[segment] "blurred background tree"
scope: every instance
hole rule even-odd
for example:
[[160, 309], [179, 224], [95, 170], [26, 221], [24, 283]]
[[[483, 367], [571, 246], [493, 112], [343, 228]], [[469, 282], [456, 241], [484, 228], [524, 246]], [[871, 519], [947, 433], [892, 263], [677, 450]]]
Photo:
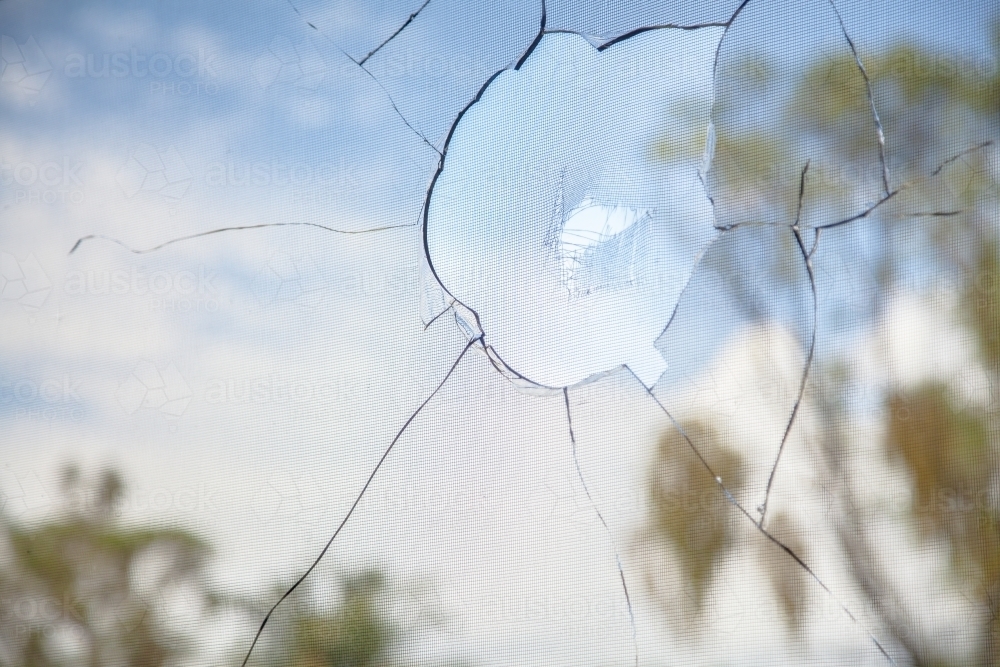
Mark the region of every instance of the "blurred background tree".
[[[962, 378], [941, 378], [908, 384], [895, 377], [879, 389], [878, 454], [907, 486], [910, 501], [895, 519], [913, 540], [891, 540], [884, 510], [872, 505], [872, 494], [854, 479], [862, 456], [863, 415], [853, 394], [863, 384], [856, 357], [818, 354], [805, 398], [818, 416], [822, 474], [835, 493], [835, 529], [845, 570], [872, 605], [889, 649], [912, 665], [1000, 665], [1000, 225], [995, 144], [1000, 140], [1000, 25], [994, 27], [992, 60], [969, 61], [952, 52], [934, 52], [904, 42], [866, 59], [872, 93], [886, 131], [892, 188], [907, 181], [915, 184], [866, 224], [867, 241], [844, 279], [859, 287], [852, 296], [866, 304], [841, 317], [821, 300], [819, 327], [870, 329], [886, 337], [889, 301], [930, 275], [929, 286], [954, 285], [951, 295], [965, 339], [975, 341], [977, 371], [987, 378], [986, 401], [963, 399]], [[806, 179], [806, 198], [817, 202], [870, 201], [873, 129], [865, 86], [852, 57], [819, 58], [790, 82], [778, 64], [749, 59], [737, 65], [757, 75], [741, 79], [734, 94], [784, 100], [774, 134], [756, 131], [740, 98], [721, 95], [713, 184], [717, 198], [739, 210], [747, 223], [790, 227], [796, 216], [797, 177], [804, 165], [803, 146], [825, 146]], [[746, 521], [727, 501], [676, 428], [663, 434], [648, 478], [648, 516], [638, 538], [666, 546], [646, 574], [647, 584], [665, 608], [680, 608], [685, 619], [702, 613], [705, 594], [723, 563], [745, 545], [738, 532]], [[795, 287], [809, 286], [788, 268], [803, 261], [794, 246], [761, 247], [751, 260], [765, 267], [774, 289], [760, 289], [739, 253], [719, 254], [708, 264], [737, 300], [744, 322], [766, 321]], [[935, 550], [946, 555], [947, 585], [970, 602], [976, 646], [960, 647], [934, 628], [933, 611], [898, 579], [898, 564]], [[736, 496], [745, 490], [747, 460], [704, 418], [687, 418], [681, 425]], [[803, 601], [804, 572], [775, 550], [760, 549], [758, 562], [793, 628], [808, 620]], [[769, 514], [765, 526], [798, 553], [810, 557], [797, 540], [794, 517]], [[679, 568], [690, 585], [685, 592], [666, 587], [663, 573]], [[823, 247], [852, 233], [843, 228], [822, 238], [815, 261], [823, 261]], [[947, 157], [989, 140], [995, 145], [967, 153], [934, 174]], [[659, 153], [669, 159], [671, 145], [664, 143]], [[843, 176], [830, 178], [831, 165]]]
[[155, 667], [177, 663], [193, 651], [186, 628], [171, 625], [163, 604], [177, 603], [207, 611], [215, 604], [202, 576], [211, 551], [206, 543], [185, 530], [123, 526], [117, 521], [125, 487], [120, 475], [107, 469], [88, 484], [76, 467], [67, 467], [62, 474], [62, 499], [57, 518], [31, 525], [19, 525], [0, 515], [0, 665], [12, 667], [44, 667], [62, 665]]
[[[995, 30], [993, 69], [962, 66], [957, 56], [900, 44], [865, 60], [890, 147], [889, 165], [895, 184], [923, 179], [868, 226], [877, 236], [866, 241], [863, 269], [872, 289], [854, 295], [868, 301], [864, 311], [851, 311], [852, 326], [884, 331], [887, 302], [902, 289], [907, 265], [958, 284], [957, 307], [988, 385], [986, 402], [960, 400], [961, 388], [948, 378], [909, 385], [899, 382], [882, 386], [879, 452], [905, 482], [912, 500], [896, 519], [915, 536], [913, 544], [946, 554], [953, 588], [970, 599], [976, 643], [964, 657], [925, 621], [931, 611], [893, 577], [893, 561], [909, 559], [910, 542], [888, 542], [879, 511], [853, 476], [859, 460], [856, 360], [819, 355], [806, 396], [818, 419], [822, 474], [836, 490], [835, 529], [845, 570], [872, 605], [891, 649], [914, 665], [1000, 665], [1000, 277], [996, 176], [989, 149], [969, 153], [932, 178], [927, 178], [943, 159], [982, 141], [1000, 139], [1000, 31]], [[187, 618], [203, 618], [224, 607], [240, 607], [251, 634], [265, 609], [261, 600], [215, 595], [204, 580], [211, 553], [206, 542], [185, 530], [122, 525], [117, 515], [125, 487], [119, 475], [107, 470], [88, 483], [76, 468], [67, 468], [62, 478], [63, 503], [56, 519], [23, 525], [0, 515], [0, 667], [115, 666], [158, 667], [194, 659], [196, 626], [177, 622], [167, 611], [172, 603], [187, 607]], [[865, 87], [851, 58], [821, 60], [790, 79], [775, 65], [757, 63], [749, 80], [766, 99], [784, 99], [785, 131], [770, 135], [754, 132], [752, 126], [719, 122], [717, 188], [753, 222], [789, 226], [795, 218], [801, 146], [820, 141], [843, 177], [824, 177], [823, 163], [811, 166], [810, 195], [827, 202], [853, 201], [871, 178], [871, 125], [853, 120], [868, 113]], [[723, 561], [746, 553], [745, 524], [678, 432], [671, 430], [660, 437], [648, 479], [649, 512], [641, 537], [665, 544], [661, 563], [647, 571], [647, 584], [682, 623], [706, 623], [706, 595]], [[280, 667], [373, 667], [400, 664], [409, 633], [395, 612], [398, 597], [378, 571], [364, 571], [341, 578], [337, 590], [324, 597], [310, 587], [291, 599], [266, 635], [254, 662]], [[709, 264], [740, 302], [746, 321], [770, 319], [803, 284], [799, 252], [786, 234], [781, 242], [748, 256], [720, 254]], [[755, 557], [792, 630], [807, 621], [804, 572], [776, 550], [761, 548]], [[682, 424], [735, 495], [746, 491], [749, 462], [709, 421], [693, 419]], [[769, 514], [767, 528], [808, 560], [793, 515]], [[659, 576], [665, 562], [683, 573], [684, 591], [671, 590]], [[747, 280], [747, 262], [764, 265], [771, 278], [766, 289]], [[722, 95], [717, 120], [741, 112]], [[691, 149], [663, 143], [657, 150], [664, 159]], [[957, 214], [914, 218], [909, 214], [923, 210]], [[830, 312], [820, 311], [820, 328], [830, 325]], [[768, 87], [790, 87], [787, 99]]]
[[[273, 667], [389, 667], [409, 664], [403, 656], [406, 641], [412, 634], [412, 628], [407, 628], [400, 612], [401, 592], [391, 586], [382, 572], [376, 569], [365, 569], [339, 575], [335, 591], [323, 592], [312, 580], [308, 580], [288, 598], [274, 615], [251, 659], [249, 664]], [[275, 585], [267, 599], [241, 597], [236, 603], [247, 615], [248, 624], [255, 629], [272, 603], [287, 590], [288, 586]], [[245, 647], [237, 647], [237, 665], [244, 655]]]
[[[945, 189], [931, 183], [914, 190], [911, 201], [916, 210], [955, 210], [957, 215], [926, 217], [920, 225], [905, 216], [887, 220], [885, 251], [876, 257], [880, 296], [872, 307], [875, 317], [884, 317], [884, 300], [901, 291], [902, 266], [913, 261], [913, 237], [918, 236], [917, 255], [958, 288], [956, 302], [966, 337], [975, 341], [976, 361], [988, 381], [987, 401], [980, 403], [962, 397], [961, 377], [927, 380], [908, 386], [896, 381], [886, 388], [882, 400], [882, 446], [886, 457], [908, 482], [910, 500], [904, 520], [922, 548], [941, 548], [947, 555], [953, 586], [975, 605], [974, 624], [979, 640], [966, 659], [928, 628], [927, 611], [888, 573], [897, 554], [865, 512], [865, 504], [847, 474], [852, 447], [849, 385], [854, 379], [844, 365], [830, 364], [817, 378], [815, 399], [820, 409], [823, 443], [830, 472], [842, 480], [838, 533], [852, 577], [874, 602], [881, 622], [914, 665], [1000, 665], [1000, 504], [996, 491], [1000, 478], [1000, 299], [998, 264], [998, 194], [990, 163], [996, 147], [967, 154], [942, 173]], [[928, 52], [903, 44], [870, 62], [869, 71], [889, 137], [897, 143], [895, 164], [902, 180], [927, 172], [949, 152], [954, 153], [983, 141], [1000, 139], [1000, 75], [996, 66], [1000, 51], [1000, 24], [994, 26], [992, 67], [964, 63], [954, 54]], [[827, 117], [818, 119], [819, 132], [835, 125], [839, 110], [831, 108]]]
[[[236, 619], [244, 637], [252, 636], [271, 603], [288, 588], [276, 584], [264, 595], [215, 591], [206, 577], [212, 551], [206, 541], [183, 529], [124, 525], [119, 519], [126, 489], [120, 474], [107, 469], [86, 481], [78, 468], [69, 465], [61, 474], [62, 500], [54, 519], [21, 525], [0, 514], [0, 667], [164, 667], [182, 664], [207, 664], [202, 624], [227, 613]], [[404, 663], [398, 658], [412, 629], [405, 628], [399, 612], [400, 597], [377, 569], [340, 576], [337, 589], [324, 596], [308, 581], [275, 615], [251, 662], [274, 667], [387, 667]], [[239, 665], [249, 644], [242, 640], [228, 650], [225, 664]]]

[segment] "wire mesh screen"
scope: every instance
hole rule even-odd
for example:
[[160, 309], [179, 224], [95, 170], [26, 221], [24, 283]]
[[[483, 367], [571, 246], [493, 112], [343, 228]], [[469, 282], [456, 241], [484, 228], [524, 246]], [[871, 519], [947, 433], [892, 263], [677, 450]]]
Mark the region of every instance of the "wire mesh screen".
[[213, 4], [4, 0], [0, 15], [0, 665], [356, 667], [406, 665], [979, 665], [1000, 666], [1000, 66], [1000, 15], [990, 3], [869, 3], [850, 0], [683, 2], [521, 2], [298, 0]]

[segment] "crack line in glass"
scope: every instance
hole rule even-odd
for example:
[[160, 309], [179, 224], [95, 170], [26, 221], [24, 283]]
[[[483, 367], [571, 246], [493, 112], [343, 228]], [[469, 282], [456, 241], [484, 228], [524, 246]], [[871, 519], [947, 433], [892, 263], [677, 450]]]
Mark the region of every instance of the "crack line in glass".
[[423, 4], [407, 18], [405, 22], [391, 35], [384, 41], [362, 58], [356, 62], [359, 66], [363, 66], [367, 60], [374, 55], [403, 31], [406, 27], [410, 25], [430, 2], [430, 0], [426, 0]]
[[578, 478], [593, 509], [603, 527], [608, 539], [612, 546], [629, 616], [632, 638], [634, 665], [638, 667], [637, 633], [634, 612], [619, 551], [609, 527], [604, 517], [593, 498], [585, 479], [579, 462], [576, 439], [574, 434], [568, 390], [565, 386], [562, 390], [565, 405], [568, 429], [571, 441], [573, 459]]
[[836, 16], [842, 33], [852, 53], [856, 66], [864, 80], [867, 100], [877, 132], [879, 155], [883, 188], [883, 193], [888, 194], [890, 187], [890, 178], [885, 153], [885, 138], [883, 126], [875, 104], [871, 83], [866, 69], [854, 43], [848, 32], [842, 16], [834, 1], [828, 1]]
[[304, 573], [284, 593], [274, 604], [264, 617], [240, 666], [245, 667], [259, 639], [272, 615], [277, 609], [305, 580], [321, 561], [354, 512], [390, 453], [403, 434], [423, 409], [440, 390], [451, 376], [474, 343], [481, 342], [481, 337], [468, 341], [441, 381], [409, 417], [386, 448], [376, 464], [342, 520], [321, 551]]
[[251, 230], [272, 227], [304, 226], [311, 227], [338, 234], [353, 235], [416, 227], [418, 224], [404, 224], [383, 226], [358, 230], [346, 230], [329, 227], [318, 223], [304, 222], [277, 222], [219, 228], [171, 239], [149, 248], [137, 249], [130, 246], [116, 238], [100, 234], [92, 234], [79, 238], [67, 254], [71, 255], [85, 242], [99, 239], [114, 243], [134, 254], [143, 254], [153, 252], [175, 243], [208, 236], [224, 232]]
[[[610, 529], [592, 497], [580, 470], [569, 404], [568, 387], [547, 387], [524, 377], [507, 364], [487, 341], [478, 312], [457, 298], [440, 278], [431, 259], [428, 241], [429, 203], [437, 181], [443, 171], [450, 143], [460, 122], [471, 107], [481, 100], [487, 89], [503, 72], [521, 69], [546, 34], [572, 33], [590, 41], [590, 37], [573, 29], [546, 29], [547, 11], [543, 0], [538, 32], [519, 58], [487, 78], [470, 101], [460, 110], [452, 122], [441, 148], [436, 147], [406, 119], [385, 87], [364, 65], [373, 56], [407, 28], [429, 4], [427, 0], [391, 35], [358, 61], [338, 46], [313, 23], [306, 19], [292, 1], [287, 3], [307, 25], [325, 38], [377, 83], [404, 124], [439, 155], [438, 165], [431, 178], [421, 210], [422, 221], [415, 224], [392, 225], [359, 230], [342, 230], [311, 222], [283, 222], [219, 228], [176, 238], [146, 249], [136, 249], [112, 237], [94, 234], [79, 238], [68, 254], [73, 254], [85, 240], [100, 239], [115, 243], [135, 254], [154, 252], [171, 244], [224, 232], [288, 226], [314, 227], [338, 234], [361, 234], [421, 226], [424, 258], [437, 284], [450, 297], [450, 304], [426, 323], [424, 330], [449, 311], [453, 312], [457, 324], [468, 336], [465, 346], [442, 380], [406, 421], [387, 447], [336, 530], [312, 564], [272, 607], [263, 620], [243, 661], [244, 667], [274, 611], [308, 576], [323, 558], [351, 516], [396, 443], [421, 411], [446, 383], [471, 347], [478, 343], [494, 368], [505, 377], [525, 381], [542, 388], [562, 389], [577, 473], [588, 498], [610, 538]], [[755, 519], [732, 494], [681, 425], [627, 364], [623, 366], [639, 383], [683, 438], [726, 498], [763, 536], [793, 559], [840, 608], [847, 617], [864, 632], [887, 660], [895, 666], [895, 661], [875, 636], [833, 592], [801, 557], [766, 529], [764, 521], [775, 475], [790, 433], [800, 409], [814, 356], [817, 333], [817, 289], [812, 260], [818, 246], [821, 232], [865, 219], [887, 202], [918, 182], [935, 178], [949, 165], [967, 155], [993, 145], [993, 141], [984, 141], [946, 159], [927, 177], [913, 179], [892, 190], [885, 152], [885, 134], [875, 103], [870, 79], [855, 45], [833, 0], [828, 0], [865, 84], [867, 102], [876, 128], [883, 194], [878, 200], [858, 213], [834, 222], [809, 227], [815, 232], [811, 248], [807, 251], [799, 224], [805, 191], [805, 180], [809, 165], [808, 160], [801, 171], [796, 219], [791, 228], [809, 279], [813, 313], [810, 341], [797, 395], [769, 476], [759, 520]], [[729, 31], [750, 0], [743, 0], [727, 21], [690, 25], [668, 24], [640, 27], [596, 45], [600, 52], [640, 34], [659, 29], [695, 30], [721, 26], [724, 30], [716, 48], [712, 71], [712, 104], [716, 91], [716, 81], [721, 50]], [[621, 560], [611, 539], [632, 625], [633, 641], [635, 646], [635, 621]], [[749, 222], [715, 226], [722, 233], [709, 244], [709, 248], [731, 231], [746, 226], [785, 226], [779, 224]], [[906, 217], [957, 216], [962, 210], [905, 213]], [[690, 280], [684, 285], [663, 332], [671, 326], [680, 303], [690, 284]], [[459, 307], [475, 319], [476, 331], [466, 329]], [[711, 146], [714, 127], [710, 118], [707, 151]], [[715, 203], [709, 188], [703, 187], [714, 212]], [[707, 252], [707, 247], [691, 271], [693, 276]], [[699, 168], [698, 177], [704, 187], [704, 172]], [[710, 164], [712, 155], [708, 152], [704, 166]]]
[[711, 475], [728, 501], [732, 505], [755, 526], [758, 531], [790, 557], [817, 583], [840, 608], [845, 615], [868, 636], [884, 657], [893, 665], [898, 665], [875, 636], [835, 594], [797, 553], [776, 537], [751, 515], [726, 487], [723, 479], [715, 473], [705, 457], [686, 432], [683, 427], [672, 415], [656, 396], [650, 388], [645, 387], [636, 375], [630, 372], [667, 417], [675, 429], [682, 437], [707, 471]]
[[797, 396], [782, 436], [778, 450], [767, 481], [764, 500], [758, 508], [760, 516], [758, 523], [762, 526], [765, 520], [772, 487], [781, 458], [802, 403], [810, 369], [813, 363], [817, 333], [818, 315], [817, 291], [812, 257], [818, 246], [820, 230], [816, 230], [811, 250], [807, 251], [802, 238], [800, 223], [802, 207], [805, 190], [805, 181], [810, 164], [808, 160], [801, 171], [796, 217], [794, 223], [791, 227], [808, 275], [812, 302], [812, 318], [811, 335], [806, 359], [801, 376]]

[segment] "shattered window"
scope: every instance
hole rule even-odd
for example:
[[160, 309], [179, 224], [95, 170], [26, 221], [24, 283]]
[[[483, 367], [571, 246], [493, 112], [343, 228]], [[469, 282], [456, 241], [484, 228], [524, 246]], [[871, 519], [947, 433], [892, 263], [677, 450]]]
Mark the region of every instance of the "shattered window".
[[267, 4], [4, 1], [0, 11], [0, 665], [386, 665], [1000, 665], [1000, 65], [1000, 13], [989, 3], [742, 0], [696, 3], [283, 0]]

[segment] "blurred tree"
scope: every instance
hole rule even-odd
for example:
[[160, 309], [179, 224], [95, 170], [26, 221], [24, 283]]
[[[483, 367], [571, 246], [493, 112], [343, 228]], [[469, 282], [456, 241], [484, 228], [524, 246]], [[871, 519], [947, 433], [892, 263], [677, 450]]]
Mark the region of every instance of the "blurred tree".
[[327, 614], [305, 611], [297, 616], [295, 623], [295, 640], [292, 647], [293, 658], [289, 665], [309, 665], [339, 667], [371, 667], [387, 663], [386, 655], [399, 638], [399, 630], [385, 616], [378, 603], [385, 587], [384, 577], [376, 571], [368, 571], [342, 580], [342, 599], [337, 608]]
[[[688, 633], [694, 629], [694, 621], [712, 621], [705, 617], [706, 595], [723, 561], [747, 546], [745, 518], [733, 511], [729, 502], [688, 443], [687, 438], [694, 442], [731, 494], [739, 495], [746, 490], [746, 462], [740, 454], [727, 446], [713, 428], [702, 422], [693, 421], [681, 425], [684, 435], [675, 429], [661, 435], [648, 479], [649, 513], [638, 543], [644, 550], [661, 546], [674, 565], [672, 582], [663, 580], [661, 564], [654, 561], [646, 571], [646, 581], [661, 609], [673, 621], [680, 621]], [[765, 577], [779, 600], [789, 629], [800, 630], [804, 577], [801, 569], [789, 566], [770, 544], [761, 544], [760, 556], [765, 568]], [[785, 514], [778, 514], [771, 521], [771, 531], [802, 556], [806, 553], [803, 546], [795, 537], [795, 522]]]
[[[251, 662], [277, 667], [373, 667], [393, 664], [390, 658], [401, 636], [400, 628], [387, 617], [386, 581], [378, 571], [368, 570], [340, 578], [338, 594], [320, 597], [308, 581], [291, 596], [273, 617]], [[250, 614], [252, 622], [257, 623], [270, 605], [259, 600], [244, 600], [242, 605]], [[274, 593], [280, 595], [287, 587], [274, 586]]]
[[[912, 499], [903, 521], [910, 525], [924, 548], [943, 548], [948, 555], [953, 590], [960, 591], [975, 607], [973, 626], [979, 642], [966, 658], [928, 628], [927, 611], [890, 575], [884, 552], [904, 547], [881, 539], [877, 523], [865, 520], [863, 496], [849, 479], [853, 449], [849, 387], [852, 380], [843, 370], [846, 365], [833, 365], [817, 378], [814, 394], [822, 416], [824, 445], [831, 473], [844, 484], [838, 533], [852, 576], [870, 598], [896, 645], [904, 649], [913, 665], [1000, 665], [1000, 506], [996, 492], [1000, 479], [1000, 313], [997, 198], [987, 150], [966, 155], [941, 175], [947, 188], [928, 181], [913, 189], [906, 203], [913, 210], [956, 210], [958, 215], [935, 217], [920, 225], [904, 215], [887, 217], [883, 252], [876, 255], [879, 303], [897, 290], [898, 267], [918, 256], [939, 275], [949, 276], [961, 286], [960, 317], [978, 348], [978, 363], [988, 379], [990, 401], [983, 405], [963, 398], [957, 378], [922, 382], [918, 386], [890, 385], [884, 397], [882, 444], [889, 460], [907, 481]], [[1000, 75], [995, 66], [1000, 53], [1000, 22], [994, 28], [992, 70], [953, 54], [927, 52], [902, 44], [870, 62], [869, 71], [888, 135], [894, 140], [895, 167], [901, 181], [935, 169], [944, 156], [984, 140], [998, 141]], [[840, 110], [833, 108], [816, 120], [816, 131], [827, 132], [835, 125]], [[844, 94], [843, 107], [864, 102], [864, 97]], [[845, 145], [853, 143], [851, 135], [839, 134]], [[872, 311], [882, 313], [881, 302]]]
[[[862, 457], [857, 446], [858, 418], [849, 393], [859, 380], [848, 373], [854, 360], [830, 358], [812, 371], [808, 397], [819, 413], [825, 466], [831, 488], [837, 488], [836, 529], [846, 570], [873, 605], [893, 650], [905, 652], [911, 664], [1000, 666], [1000, 276], [1000, 192], [990, 150], [973, 151], [934, 174], [943, 159], [986, 140], [1000, 141], [1000, 23], [995, 24], [992, 59], [964, 60], [956, 54], [925, 51], [903, 43], [865, 61], [889, 144], [888, 160], [894, 187], [908, 181], [915, 184], [883, 209], [873, 223], [878, 239], [865, 247], [865, 267], [872, 277], [871, 304], [850, 326], [884, 332], [885, 303], [899, 288], [900, 266], [920, 260], [921, 269], [961, 285], [958, 307], [969, 337], [977, 342], [978, 362], [989, 383], [987, 403], [957, 399], [963, 393], [956, 380], [942, 379], [915, 385], [889, 384], [883, 399], [881, 452], [908, 486], [913, 500], [898, 521], [911, 529], [920, 548], [948, 553], [949, 586], [970, 601], [974, 621], [963, 630], [979, 638], [964, 654], [932, 627], [931, 614], [893, 575], [893, 563], [917, 557], [910, 544], [886, 540], [885, 513], [870, 506], [871, 495], [851, 478]], [[864, 175], [871, 166], [871, 127], [854, 122], [869, 104], [853, 59], [815, 61], [792, 85], [786, 112], [800, 117], [795, 130], [769, 136], [735, 124], [720, 133], [715, 149], [730, 157], [719, 166], [714, 182], [720, 199], [756, 203], [749, 214], [761, 223], [789, 225], [796, 215], [787, 198], [790, 182], [774, 172], [773, 164], [791, 161], [803, 145], [828, 145], [831, 164], [844, 164], [843, 174]], [[693, 586], [693, 610], [698, 610], [718, 564], [735, 553], [735, 526], [717, 518], [736, 514], [676, 431], [663, 435], [650, 473], [649, 510], [642, 535], [671, 545], [667, 556]], [[734, 494], [743, 490], [742, 461], [706, 423], [683, 425]], [[712, 265], [730, 291], [745, 303], [741, 317], [760, 320], [768, 306], [754, 301], [782, 299], [780, 290], [765, 292], [743, 282], [740, 258], [725, 256]], [[763, 550], [764, 569], [790, 620], [802, 618], [802, 570]], [[857, 194], [859, 179], [817, 179], [808, 193], [825, 202]], [[801, 554], [790, 517], [769, 516], [767, 528]], [[713, 492], [718, 503], [685, 507], [676, 494], [684, 488]], [[787, 284], [790, 276], [775, 263], [770, 271], [775, 285]], [[662, 571], [662, 565], [652, 568], [651, 588], [662, 595]], [[765, 67], [766, 76], [743, 89], [767, 87], [778, 68]], [[914, 218], [912, 212], [947, 211], [951, 214]], [[781, 253], [763, 248], [762, 263]], [[716, 517], [708, 530], [700, 513]], [[813, 101], [820, 87], [825, 97], [822, 105]], [[667, 160], [671, 152], [666, 144], [658, 149]], [[718, 113], [740, 113], [735, 105]], [[674, 605], [683, 598], [669, 590]]]
[[[704, 606], [705, 598], [713, 574], [719, 563], [736, 545], [736, 527], [726, 511], [726, 499], [719, 494], [718, 486], [690, 450], [684, 437], [679, 432], [666, 432], [659, 440], [656, 459], [649, 478], [650, 508], [646, 537], [672, 548], [682, 574], [679, 580], [685, 582], [684, 590], [659, 590], [658, 599], [665, 610], [680, 606], [687, 616], [700, 614]], [[714, 471], [726, 481], [727, 487], [735, 492], [742, 488], [744, 462], [738, 454], [728, 449], [716, 447]], [[699, 443], [717, 444], [718, 438], [709, 426], [696, 422], [684, 425], [684, 432]], [[659, 588], [659, 583], [651, 578], [654, 588]]]
[[0, 665], [7, 667], [43, 667], [63, 665], [154, 667], [171, 664], [188, 655], [192, 647], [185, 633], [167, 622], [159, 605], [169, 596], [200, 607], [211, 606], [213, 601], [200, 578], [210, 552], [206, 544], [191, 534], [179, 529], [123, 527], [117, 521], [124, 490], [122, 478], [111, 470], [104, 471], [92, 485], [85, 485], [77, 468], [68, 466], [63, 472], [61, 518], [30, 526], [18, 525], [0, 515]]
[[[88, 485], [76, 467], [68, 466], [62, 472], [62, 501], [56, 519], [30, 525], [18, 525], [0, 514], [0, 667], [61, 667], [67, 665], [93, 667], [165, 667], [203, 659], [195, 640], [196, 625], [213, 612], [244, 611], [247, 632], [254, 632], [265, 611], [259, 597], [214, 593], [205, 576], [211, 552], [206, 542], [181, 529], [124, 526], [118, 521], [126, 487], [118, 473], [105, 469]], [[339, 578], [339, 592], [324, 598], [307, 582], [277, 613], [253, 659], [274, 667], [385, 667], [401, 664], [397, 658], [404, 642], [412, 633], [399, 611], [399, 600], [378, 570], [367, 570]], [[239, 665], [246, 647], [241, 641], [229, 661]]]
[[[271, 667], [391, 667], [409, 664], [404, 656], [406, 643], [427, 619], [411, 619], [402, 614], [400, 591], [394, 589], [379, 570], [366, 569], [340, 576], [336, 591], [323, 591], [309, 579], [291, 595], [273, 616], [250, 660], [251, 665], [259, 664]], [[238, 604], [248, 615], [255, 627], [272, 603], [275, 595], [280, 596], [288, 587], [275, 586], [272, 595], [265, 601], [258, 597], [239, 599]]]

